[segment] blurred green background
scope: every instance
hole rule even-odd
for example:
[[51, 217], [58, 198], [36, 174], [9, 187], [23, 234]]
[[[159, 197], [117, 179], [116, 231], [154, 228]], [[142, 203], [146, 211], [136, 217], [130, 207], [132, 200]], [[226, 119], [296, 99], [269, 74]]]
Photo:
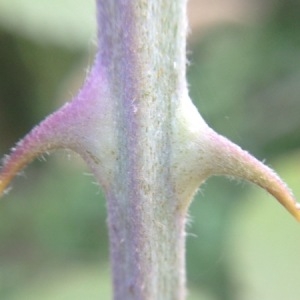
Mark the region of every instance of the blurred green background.
[[[250, 8], [246, 0], [191, 0], [189, 4], [192, 34], [188, 38], [189, 62], [188, 75], [191, 96], [204, 117], [211, 126], [275, 168], [300, 198], [300, 4], [298, 0], [275, 0], [253, 1]], [[0, 201], [0, 300], [30, 300], [111, 299], [106, 220], [106, 205], [101, 192], [86, 167], [76, 155], [66, 152], [59, 152], [34, 163], [13, 182], [13, 190]], [[300, 226], [274, 200], [263, 191], [246, 183], [231, 182], [224, 178], [211, 178], [203, 185], [191, 207], [187, 232], [187, 269], [190, 294], [189, 299], [226, 300], [299, 299], [300, 263]], [[0, 0], [0, 153], [2, 157], [26, 133], [38, 122], [76, 94], [93, 59], [95, 48], [94, 0]]]

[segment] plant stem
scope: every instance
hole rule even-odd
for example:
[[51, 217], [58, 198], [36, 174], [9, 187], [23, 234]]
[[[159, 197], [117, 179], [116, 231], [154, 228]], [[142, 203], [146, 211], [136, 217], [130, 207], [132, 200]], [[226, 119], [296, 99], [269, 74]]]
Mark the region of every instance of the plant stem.
[[185, 239], [184, 234], [185, 212], [178, 209], [180, 200], [176, 194], [171, 178], [172, 141], [172, 129], [176, 108], [181, 98], [187, 95], [185, 74], [186, 0], [152, 0], [104, 1], [98, 0], [99, 46], [97, 61], [104, 69], [110, 83], [114, 101], [117, 144], [117, 162], [114, 172], [113, 184], [107, 191], [110, 244], [113, 275], [114, 300], [133, 299], [185, 299]]
[[195, 191], [204, 180], [213, 175], [228, 175], [248, 180], [259, 185], [274, 196], [300, 221], [300, 207], [282, 180], [270, 169], [255, 159], [245, 151], [209, 128], [189, 98], [187, 89], [185, 69], [186, 61], [186, 0], [97, 0], [98, 40], [98, 50], [95, 63], [82, 89], [74, 99], [56, 112], [50, 115], [21, 140], [4, 160], [0, 173], [0, 197], [15, 175], [35, 157], [47, 151], [62, 148], [69, 148], [81, 155], [87, 163], [105, 192], [108, 204], [108, 221], [113, 278], [114, 300], [183, 300], [185, 296], [185, 220], [187, 208]]

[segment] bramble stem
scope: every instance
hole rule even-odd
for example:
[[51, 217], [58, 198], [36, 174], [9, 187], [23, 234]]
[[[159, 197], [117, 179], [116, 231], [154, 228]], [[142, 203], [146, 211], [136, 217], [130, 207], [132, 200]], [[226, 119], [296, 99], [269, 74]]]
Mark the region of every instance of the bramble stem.
[[172, 124], [178, 100], [186, 94], [185, 70], [186, 0], [126, 1], [98, 1], [99, 49], [97, 60], [104, 68], [111, 86], [116, 111], [117, 163], [114, 172], [113, 186], [106, 192], [108, 204], [110, 247], [113, 272], [114, 300], [129, 299], [185, 299], [184, 231], [185, 213], [178, 210], [178, 203], [170, 177], [170, 168]]

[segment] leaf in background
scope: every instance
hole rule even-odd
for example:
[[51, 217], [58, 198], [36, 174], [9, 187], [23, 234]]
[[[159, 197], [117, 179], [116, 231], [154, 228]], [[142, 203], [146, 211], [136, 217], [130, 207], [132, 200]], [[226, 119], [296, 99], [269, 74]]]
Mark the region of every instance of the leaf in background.
[[91, 37], [95, 36], [96, 31], [95, 16], [95, 4], [93, 0], [84, 1], [80, 0], [53, 0], [49, 1], [41, 0], [0, 0], [0, 27], [5, 27], [8, 31], [20, 34], [41, 42], [51, 43], [66, 47], [79, 48], [85, 47], [91, 41]]

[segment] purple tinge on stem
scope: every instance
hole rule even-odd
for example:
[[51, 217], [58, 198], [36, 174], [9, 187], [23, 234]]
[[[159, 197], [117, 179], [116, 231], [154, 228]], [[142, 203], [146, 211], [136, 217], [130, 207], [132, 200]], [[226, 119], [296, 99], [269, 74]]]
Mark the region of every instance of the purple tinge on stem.
[[[65, 118], [68, 118], [70, 104], [66, 104], [62, 109], [46, 118], [41, 124], [37, 126], [16, 145], [12, 150], [11, 154], [4, 159], [0, 175], [0, 194], [4, 191], [7, 186], [14, 176], [36, 157], [48, 151], [59, 148], [62, 148], [61, 142], [64, 137], [64, 129], [68, 126], [61, 121]], [[66, 139], [64, 144], [68, 144], [68, 139]]]
[[300, 205], [297, 203], [292, 194], [286, 185], [273, 170], [268, 167], [248, 153], [224, 137], [211, 130], [208, 134], [208, 139], [210, 146], [212, 161], [210, 172], [213, 175], [220, 175], [231, 176], [247, 180], [260, 186], [270, 193], [300, 222]]
[[11, 154], [4, 158], [0, 174], [0, 196], [5, 190], [15, 175], [35, 158], [46, 152], [57, 149], [70, 149], [80, 154], [93, 171], [96, 164], [100, 163], [101, 157], [97, 161], [98, 153], [101, 152], [103, 147], [108, 147], [104, 137], [103, 144], [93, 143], [93, 139], [97, 139], [101, 135], [107, 135], [107, 124], [111, 122], [110, 118], [111, 114], [110, 103], [107, 90], [107, 85], [104, 76], [99, 71], [99, 67], [96, 63], [85, 83], [82, 89], [72, 102], [66, 104], [57, 111], [49, 116], [37, 126], [18, 143], [12, 150]]

